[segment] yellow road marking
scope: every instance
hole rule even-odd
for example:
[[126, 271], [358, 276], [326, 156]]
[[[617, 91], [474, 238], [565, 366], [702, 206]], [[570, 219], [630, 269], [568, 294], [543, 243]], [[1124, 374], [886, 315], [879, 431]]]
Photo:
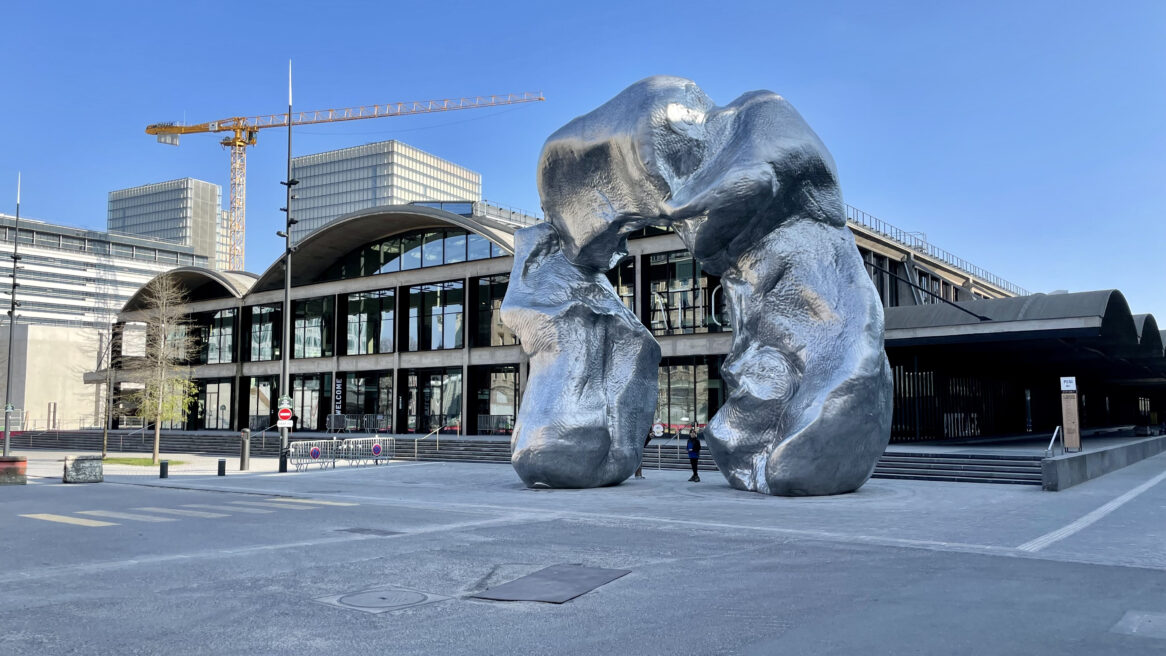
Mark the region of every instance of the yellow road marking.
[[270, 501], [307, 504], [315, 505], [336, 506], [356, 506], [360, 504], [349, 502], [341, 502], [318, 500], [302, 499], [294, 498], [279, 497], [267, 499]]
[[75, 525], [92, 527], [107, 526], [114, 526], [119, 524], [114, 523], [60, 515], [50, 514], [23, 514], [22, 517], [44, 520], [45, 521], [56, 522]]
[[153, 516], [102, 510], [91, 510], [87, 511], [77, 511], [81, 514], [118, 519], [147, 522], [169, 522], [176, 521], [174, 518]]
[[252, 514], [267, 514], [275, 511], [255, 508], [235, 507], [229, 508], [225, 508], [216, 505], [202, 504], [184, 504], [184, 507], [199, 508], [205, 508], [213, 510], [220, 510]]
[[307, 510], [316, 509], [315, 507], [309, 506], [299, 506], [292, 504], [285, 504], [266, 502], [231, 501], [227, 502], [233, 505], [250, 506], [269, 508], [274, 508], [298, 510]]
[[165, 514], [171, 514], [181, 516], [207, 518], [216, 518], [227, 517], [231, 515], [223, 513], [164, 508], [158, 507], [141, 507], [134, 509], [150, 512]]

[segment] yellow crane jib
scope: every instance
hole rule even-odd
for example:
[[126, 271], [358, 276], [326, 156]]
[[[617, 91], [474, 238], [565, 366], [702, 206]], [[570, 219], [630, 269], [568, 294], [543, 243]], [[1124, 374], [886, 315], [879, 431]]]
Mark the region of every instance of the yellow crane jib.
[[267, 128], [306, 125], [482, 108], [545, 101], [542, 92], [479, 96], [393, 103], [311, 111], [228, 118], [210, 122], [187, 125], [171, 122], [158, 123], [147, 126], [146, 133], [157, 136], [158, 142], [178, 146], [180, 135], [227, 132], [232, 133], [219, 142], [229, 148], [231, 156], [230, 195], [227, 222], [230, 246], [226, 264], [227, 270], [242, 270], [245, 227], [245, 186], [246, 147], [255, 145], [258, 131]]

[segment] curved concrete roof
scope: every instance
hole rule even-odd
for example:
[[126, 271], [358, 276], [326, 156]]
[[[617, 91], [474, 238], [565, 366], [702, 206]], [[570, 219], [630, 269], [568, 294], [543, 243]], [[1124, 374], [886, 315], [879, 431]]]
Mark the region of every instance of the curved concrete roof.
[[[367, 209], [345, 215], [311, 233], [296, 245], [292, 258], [292, 286], [298, 286], [313, 283], [334, 263], [360, 246], [403, 232], [423, 228], [455, 226], [480, 235], [493, 242], [512, 254], [514, 250], [513, 235], [514, 228], [498, 222], [489, 224], [438, 209], [413, 205], [393, 205]], [[281, 257], [265, 271], [251, 289], [258, 292], [283, 288], [284, 283]]]
[[[1129, 355], [1142, 355], [1137, 326], [1124, 296], [1117, 290], [1094, 291], [1062, 294], [1035, 294], [1028, 296], [960, 302], [958, 308], [944, 303], [889, 308], [885, 311], [887, 339], [956, 341], [1013, 338], [1036, 335], [1097, 338], [1121, 348], [1122, 353]], [[1150, 339], [1145, 348], [1150, 351], [1155, 347]], [[1163, 353], [1158, 345], [1158, 358]]]
[[1164, 353], [1162, 334], [1154, 316], [1150, 314], [1133, 315], [1139, 343], [1139, 355], [1143, 357], [1161, 357]]
[[[183, 289], [189, 302], [219, 298], [240, 298], [249, 291], [257, 279], [257, 275], [243, 271], [219, 271], [203, 267], [183, 266], [160, 274], [153, 279], [168, 276], [174, 278]], [[144, 309], [143, 293], [145, 284], [123, 306], [122, 313]]]

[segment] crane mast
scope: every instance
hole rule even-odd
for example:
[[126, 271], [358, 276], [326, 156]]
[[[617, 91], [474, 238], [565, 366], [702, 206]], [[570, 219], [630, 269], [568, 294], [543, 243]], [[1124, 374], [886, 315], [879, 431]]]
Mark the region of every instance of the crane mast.
[[219, 142], [230, 151], [230, 176], [228, 214], [226, 224], [229, 240], [227, 269], [242, 271], [244, 255], [246, 181], [246, 148], [256, 145], [257, 131], [268, 128], [307, 125], [471, 109], [544, 101], [542, 93], [528, 93], [482, 96], [394, 103], [290, 113], [228, 118], [217, 121], [188, 125], [161, 123], [149, 125], [146, 129], [147, 134], [156, 135], [160, 143], [178, 145], [179, 136], [185, 134], [212, 133], [230, 133]]

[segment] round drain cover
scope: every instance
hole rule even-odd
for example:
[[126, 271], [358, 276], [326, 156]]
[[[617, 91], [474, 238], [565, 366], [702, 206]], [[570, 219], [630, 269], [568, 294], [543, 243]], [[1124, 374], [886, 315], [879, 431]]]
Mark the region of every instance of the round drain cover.
[[349, 606], [364, 608], [386, 608], [401, 607], [420, 603], [426, 601], [428, 597], [422, 593], [406, 590], [386, 589], [358, 593], [347, 595], [338, 599], [339, 603]]

